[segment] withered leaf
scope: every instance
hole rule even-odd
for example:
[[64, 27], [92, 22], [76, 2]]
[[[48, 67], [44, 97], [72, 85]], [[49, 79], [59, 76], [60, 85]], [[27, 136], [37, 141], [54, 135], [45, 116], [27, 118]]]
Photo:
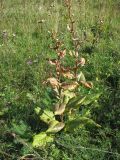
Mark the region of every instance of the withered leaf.
[[47, 81], [47, 83], [48, 81], [53, 88], [60, 86], [59, 85], [59, 83], [57, 79], [53, 77], [52, 78], [48, 78]]
[[66, 54], [66, 49], [65, 49], [62, 51], [58, 52], [58, 56], [61, 58], [65, 58], [64, 57]]
[[56, 115], [62, 115], [63, 114], [65, 110], [66, 104], [62, 103], [59, 107], [59, 108], [56, 109], [54, 113]]
[[65, 72], [63, 73], [70, 71], [72, 69], [69, 67], [63, 68], [65, 67], [61, 66], [61, 72]]
[[81, 57], [83, 58], [79, 58], [81, 59], [77, 62], [78, 64], [79, 65], [84, 66], [86, 62], [85, 58]]
[[48, 61], [51, 65], [55, 65], [59, 62], [55, 59], [48, 59]]
[[87, 82], [81, 81], [82, 84], [86, 87], [91, 89], [92, 87], [93, 89], [93, 83], [91, 82]]
[[84, 75], [81, 71], [77, 76], [77, 80], [79, 81], [86, 82], [86, 80]]
[[63, 129], [65, 125], [63, 122], [54, 121], [52, 122], [51, 123], [47, 131], [45, 132], [50, 133], [56, 133]]
[[79, 84], [76, 82], [68, 83], [64, 83], [64, 81], [61, 85], [61, 87], [65, 90], [74, 90]]
[[58, 110], [59, 108], [59, 103], [56, 103], [54, 107], [54, 112]]
[[76, 51], [75, 53], [75, 57], [78, 57], [79, 53]]
[[70, 74], [70, 71], [69, 71], [65, 73], [63, 72], [62, 74], [65, 78], [72, 79], [74, 78], [74, 76], [71, 72]]

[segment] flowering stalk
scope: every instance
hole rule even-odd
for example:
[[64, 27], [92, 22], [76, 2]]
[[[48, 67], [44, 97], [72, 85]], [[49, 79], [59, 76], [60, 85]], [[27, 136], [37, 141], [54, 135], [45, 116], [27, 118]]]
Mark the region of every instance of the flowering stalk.
[[75, 64], [74, 71], [75, 77], [77, 80], [77, 76], [78, 64], [78, 58], [79, 54], [78, 56], [79, 44], [79, 39], [76, 35], [75, 29], [75, 25], [73, 24], [75, 24], [75, 20], [73, 19], [72, 8], [72, 1], [70, 0], [65, 0], [66, 8], [67, 6], [68, 13], [69, 25], [68, 23], [67, 28], [71, 35], [74, 47], [75, 53]]

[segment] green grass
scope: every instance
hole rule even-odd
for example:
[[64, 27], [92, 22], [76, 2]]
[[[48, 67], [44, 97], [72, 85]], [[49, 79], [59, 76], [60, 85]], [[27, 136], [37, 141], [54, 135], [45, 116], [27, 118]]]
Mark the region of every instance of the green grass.
[[[14, 160], [29, 153], [34, 153], [24, 142], [31, 144], [33, 135], [37, 132], [41, 131], [42, 127], [34, 112], [34, 108], [41, 105], [49, 108], [52, 104], [49, 91], [45, 89], [42, 83], [48, 75], [50, 71], [45, 59], [51, 56], [54, 56], [54, 52], [48, 47], [52, 43], [50, 37], [49, 31], [53, 30], [58, 32], [60, 37], [65, 43], [66, 49], [72, 49], [70, 40], [70, 36], [67, 31], [67, 25], [68, 21], [66, 9], [62, 1], [56, 2], [50, 7], [52, 1], [42, 0], [41, 1], [35, 0], [30, 0], [26, 1], [22, 0], [5, 0], [7, 1], [0, 0], [0, 11], [0, 143], [2, 144], [0, 150], [0, 159], [10, 159]], [[110, 0], [102, 1], [96, 0], [86, 1], [74, 0], [72, 6], [76, 23], [76, 29], [79, 34], [81, 42], [80, 54], [87, 59], [87, 63], [84, 69], [83, 69], [88, 79], [93, 81], [94, 85], [93, 91], [97, 92], [101, 91], [103, 93], [98, 106], [97, 105], [93, 112], [93, 118], [103, 126], [99, 131], [92, 130], [93, 136], [91, 133], [90, 129], [87, 134], [83, 135], [79, 131], [73, 135], [67, 134], [68, 138], [75, 139], [76, 142], [87, 147], [104, 149], [108, 151], [116, 152], [120, 154], [120, 149], [119, 145], [120, 139], [120, 124], [119, 117], [120, 109], [119, 110], [120, 87], [120, 13], [119, 15], [120, 4], [119, 0]], [[85, 150], [74, 149], [75, 143], [70, 141], [70, 146], [73, 146], [72, 151], [55, 143], [44, 150], [45, 149], [36, 151], [45, 158], [50, 160], [55, 159], [65, 159], [63, 160], [71, 159], [90, 160], [95, 159], [102, 160], [112, 159], [115, 160], [120, 158], [120, 156], [94, 151], [93, 152]], [[19, 121], [27, 126], [27, 132], [30, 134], [25, 137], [20, 135], [21, 138], [17, 137], [16, 140], [10, 140], [8, 132], [14, 132], [13, 125], [14, 123], [19, 125]], [[93, 34], [99, 34], [98, 41], [93, 47]], [[67, 136], [65, 135], [59, 134], [59, 138]], [[88, 93], [84, 89], [82, 93]], [[83, 37], [85, 32], [87, 38]], [[94, 136], [95, 135], [99, 133], [99, 136]], [[83, 143], [82, 139], [86, 139]], [[9, 153], [8, 157], [5, 153]], [[20, 141], [22, 137], [23, 142]], [[10, 153], [12, 157], [9, 158]]]

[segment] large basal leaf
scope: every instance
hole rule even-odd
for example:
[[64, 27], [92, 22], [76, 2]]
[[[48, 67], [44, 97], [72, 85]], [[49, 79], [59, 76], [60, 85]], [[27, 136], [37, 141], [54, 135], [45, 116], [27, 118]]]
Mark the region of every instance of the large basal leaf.
[[63, 129], [65, 125], [63, 122], [53, 121], [52, 121], [47, 131], [45, 132], [50, 133], [56, 133]]
[[52, 136], [48, 136], [45, 132], [42, 132], [38, 134], [33, 137], [33, 144], [32, 142], [33, 147], [37, 148], [41, 147], [45, 147], [47, 143], [53, 142], [53, 137]]
[[35, 112], [39, 115], [41, 120], [46, 123], [48, 124], [52, 121], [55, 120], [55, 117], [53, 112], [49, 110], [42, 110], [41, 108], [37, 107], [36, 109], [35, 107]]
[[80, 126], [80, 128], [86, 125], [90, 125], [98, 127], [102, 127], [101, 126], [93, 121], [93, 120], [86, 117], [82, 117], [72, 120], [68, 121], [65, 126], [65, 131], [70, 131], [68, 132], [75, 131], [75, 129], [79, 128]]

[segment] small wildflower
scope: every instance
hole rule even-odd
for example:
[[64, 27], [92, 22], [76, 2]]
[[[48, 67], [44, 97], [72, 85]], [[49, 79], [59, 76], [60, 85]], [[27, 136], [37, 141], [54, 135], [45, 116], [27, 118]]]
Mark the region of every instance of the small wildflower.
[[16, 34], [14, 33], [11, 35], [14, 37], [16, 37]]
[[39, 21], [37, 22], [39, 23], [45, 23], [45, 20], [43, 19]]
[[42, 9], [42, 7], [40, 5], [38, 9], [40, 12]]
[[30, 60], [28, 61], [27, 62], [28, 65], [32, 65], [32, 61]]

